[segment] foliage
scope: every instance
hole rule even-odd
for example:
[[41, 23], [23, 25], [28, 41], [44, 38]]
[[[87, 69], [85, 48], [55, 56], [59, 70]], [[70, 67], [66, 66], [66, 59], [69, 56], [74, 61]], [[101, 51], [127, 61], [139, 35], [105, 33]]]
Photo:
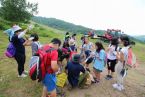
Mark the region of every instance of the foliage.
[[1, 17], [7, 20], [14, 22], [25, 22], [30, 20], [30, 19], [33, 15], [38, 13], [37, 8], [38, 4], [36, 3], [25, 2], [27, 1], [25, 0], [0, 0], [0, 5], [1, 3], [0, 9], [0, 13]]

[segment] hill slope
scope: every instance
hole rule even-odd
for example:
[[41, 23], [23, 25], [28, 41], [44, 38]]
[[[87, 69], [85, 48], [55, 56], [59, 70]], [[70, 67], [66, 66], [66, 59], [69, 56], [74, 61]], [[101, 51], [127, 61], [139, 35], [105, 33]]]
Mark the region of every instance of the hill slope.
[[86, 28], [82, 26], [78, 25], [75, 25], [71, 23], [65, 22], [65, 21], [53, 18], [38, 17], [34, 17], [31, 19], [35, 22], [46, 25], [50, 27], [57, 28], [55, 29], [63, 30], [76, 33], [87, 32], [91, 30], [90, 28]]
[[145, 43], [145, 35], [141, 35], [139, 36], [135, 36], [133, 37]]

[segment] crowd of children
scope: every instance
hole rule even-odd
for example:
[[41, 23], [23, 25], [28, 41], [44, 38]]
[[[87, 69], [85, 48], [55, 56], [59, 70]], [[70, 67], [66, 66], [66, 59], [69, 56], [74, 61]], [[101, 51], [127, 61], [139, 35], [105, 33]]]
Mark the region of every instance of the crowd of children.
[[[107, 63], [108, 73], [105, 78], [108, 80], [110, 80], [115, 77], [114, 72], [118, 73], [117, 74], [117, 83], [113, 84], [113, 88], [117, 89], [121, 92], [124, 88], [123, 83], [123, 79], [125, 75], [125, 71], [121, 71], [124, 69], [127, 56], [128, 56], [128, 49], [131, 47], [129, 38], [127, 36], [123, 36], [119, 38], [113, 38], [110, 43], [106, 50], [101, 42], [96, 42], [94, 45], [93, 43], [89, 41], [89, 37], [85, 36], [81, 37], [81, 41], [82, 45], [78, 46], [77, 42], [76, 33], [71, 36], [70, 36], [69, 32], [67, 32], [63, 41], [63, 45], [61, 47], [60, 45], [61, 43], [59, 39], [53, 39], [49, 45], [49, 47], [52, 47], [58, 50], [57, 51], [53, 51], [53, 55], [50, 56], [51, 60], [49, 65], [51, 64], [52, 69], [51, 71], [53, 72], [48, 72], [48, 73], [43, 81], [44, 85], [43, 94], [42, 92], [42, 97], [46, 97], [47, 93], [47, 91], [52, 93], [51, 97], [56, 97], [56, 82], [55, 73], [60, 74], [63, 70], [65, 66], [65, 71], [67, 74], [68, 81], [71, 88], [71, 89], [75, 87], [79, 87], [79, 85], [80, 75], [84, 74], [85, 75], [82, 80], [84, 80], [86, 84], [87, 81], [88, 75], [92, 82], [93, 83], [100, 83], [101, 79], [101, 73], [105, 68], [105, 67]], [[15, 58], [18, 64], [18, 69], [19, 77], [24, 77], [28, 76], [24, 73], [25, 55], [25, 47], [23, 46], [28, 46], [28, 45], [32, 47], [32, 56], [34, 56], [38, 49], [44, 47], [40, 44], [38, 35], [36, 33], [32, 34], [28, 40], [24, 40], [23, 37], [27, 31], [23, 31], [17, 24], [12, 27], [13, 31], [13, 35], [10, 36], [10, 42], [12, 42], [16, 48], [16, 54], [14, 58]], [[93, 64], [93, 70], [94, 76], [92, 77], [91, 69], [89, 68], [91, 63]], [[118, 45], [122, 42], [123, 46], [122, 48]], [[56, 59], [57, 61], [58, 66], [54, 67], [52, 66], [56, 65]], [[64, 65], [65, 62], [62, 61], [66, 59], [66, 65]], [[48, 83], [48, 82], [52, 84], [48, 84]]]

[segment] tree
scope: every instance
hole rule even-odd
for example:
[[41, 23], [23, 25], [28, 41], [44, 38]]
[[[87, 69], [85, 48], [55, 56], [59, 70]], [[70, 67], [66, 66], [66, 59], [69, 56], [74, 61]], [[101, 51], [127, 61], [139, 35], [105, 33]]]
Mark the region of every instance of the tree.
[[13, 22], [22, 22], [22, 21], [24, 22], [30, 20], [33, 15], [38, 13], [37, 8], [38, 10], [38, 3], [34, 3], [26, 2], [26, 0], [0, 0], [0, 16], [5, 19]]

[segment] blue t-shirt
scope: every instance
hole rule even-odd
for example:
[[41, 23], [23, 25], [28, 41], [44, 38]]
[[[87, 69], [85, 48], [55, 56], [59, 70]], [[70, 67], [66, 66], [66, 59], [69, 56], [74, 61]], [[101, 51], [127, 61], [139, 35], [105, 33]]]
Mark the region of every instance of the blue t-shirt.
[[80, 73], [81, 72], [85, 73], [85, 70], [83, 66], [78, 63], [68, 62], [68, 63], [65, 69], [69, 70], [68, 71], [68, 80], [70, 84], [74, 87], [78, 85], [78, 82], [79, 80], [78, 81]]
[[25, 48], [23, 44], [25, 41], [23, 38], [18, 38], [18, 35], [14, 35], [12, 38], [12, 42], [14, 45], [16, 49], [16, 55], [19, 54], [25, 54]]
[[[96, 58], [95, 58], [93, 66], [95, 69], [103, 71], [105, 65], [105, 61], [106, 55], [104, 50], [100, 50], [100, 52], [98, 54], [96, 51]], [[98, 58], [97, 59], [97, 57], [98, 57]]]

